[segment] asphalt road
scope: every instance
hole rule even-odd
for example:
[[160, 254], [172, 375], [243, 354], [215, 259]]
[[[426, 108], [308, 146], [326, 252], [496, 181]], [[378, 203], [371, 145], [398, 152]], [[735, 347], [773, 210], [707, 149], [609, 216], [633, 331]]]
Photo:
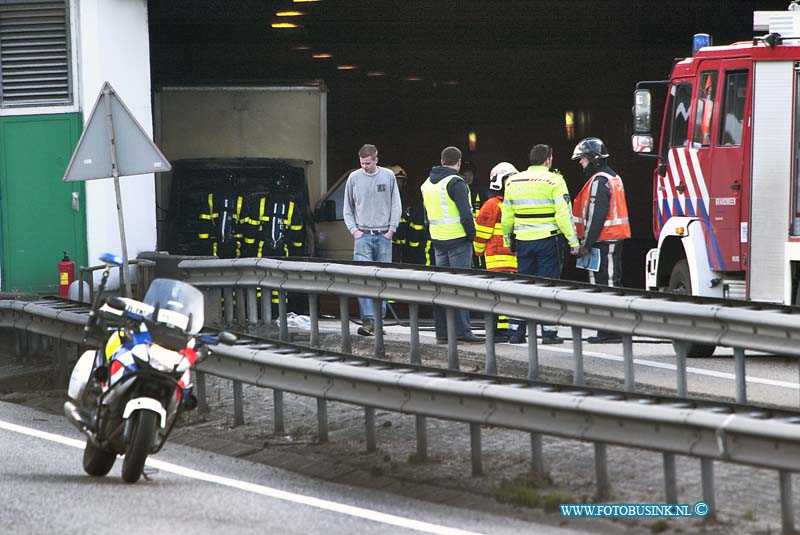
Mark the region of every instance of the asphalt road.
[[106, 478], [92, 478], [82, 473], [81, 462], [84, 440], [63, 418], [18, 405], [0, 403], [0, 447], [3, 457], [0, 479], [0, 523], [3, 533], [26, 534], [32, 533], [84, 534], [99, 530], [142, 535], [176, 533], [211, 533], [215, 535], [257, 533], [303, 534], [323, 532], [327, 535], [349, 534], [427, 533], [449, 535], [466, 535], [476, 533], [566, 535], [584, 533], [571, 529], [550, 527], [449, 506], [437, 505], [370, 490], [320, 482], [270, 467], [173, 444], [148, 461], [146, 478], [134, 485], [124, 484], [119, 475], [121, 460]]

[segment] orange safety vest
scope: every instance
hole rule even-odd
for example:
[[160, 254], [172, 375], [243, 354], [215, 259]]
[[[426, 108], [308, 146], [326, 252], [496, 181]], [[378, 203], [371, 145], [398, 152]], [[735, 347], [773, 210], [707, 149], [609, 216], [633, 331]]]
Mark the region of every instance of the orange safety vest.
[[501, 222], [502, 216], [502, 210], [501, 205], [503, 201], [503, 196], [496, 196], [487, 200], [482, 206], [476, 218], [476, 237], [474, 241], [474, 250], [477, 256], [483, 254], [486, 260], [486, 267], [489, 271], [502, 272], [517, 272], [517, 257], [504, 244]]
[[610, 190], [610, 203], [608, 213], [602, 229], [596, 241], [609, 241], [630, 238], [631, 234], [628, 216], [628, 212], [622, 180], [618, 175], [612, 176], [607, 173], [599, 172], [594, 175], [588, 180], [576, 198], [573, 205], [573, 218], [578, 238], [584, 239], [587, 225], [591, 222], [593, 216], [594, 204], [591, 200], [596, 194], [597, 182], [595, 178], [602, 176], [607, 177]]

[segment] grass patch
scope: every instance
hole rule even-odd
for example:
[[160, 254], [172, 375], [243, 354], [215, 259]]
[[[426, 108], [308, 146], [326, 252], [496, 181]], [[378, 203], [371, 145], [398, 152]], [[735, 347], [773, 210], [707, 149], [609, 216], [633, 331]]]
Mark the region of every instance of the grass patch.
[[564, 504], [574, 503], [573, 496], [561, 494], [556, 492], [557, 493], [548, 494], [542, 497], [541, 502], [545, 512], [550, 513], [558, 512], [560, 510], [559, 505]]
[[379, 466], [372, 466], [369, 471], [371, 476], [374, 477], [378, 477], [383, 476], [385, 472], [383, 468]]
[[651, 533], [656, 534], [661, 533], [665, 531], [669, 528], [668, 522], [663, 519], [659, 519], [651, 525], [650, 529]]
[[552, 485], [552, 479], [546, 474], [538, 474], [532, 470], [525, 474], [510, 480], [505, 478], [495, 490], [495, 498], [498, 502], [527, 507], [542, 507], [547, 512], [557, 512], [561, 503], [574, 503], [574, 497], [555, 492], [550, 494], [540, 494], [538, 490]]
[[518, 506], [534, 508], [541, 505], [542, 501], [536, 490], [530, 486], [525, 478], [517, 478], [513, 480], [503, 479], [495, 491], [495, 499], [501, 503], [506, 503]]

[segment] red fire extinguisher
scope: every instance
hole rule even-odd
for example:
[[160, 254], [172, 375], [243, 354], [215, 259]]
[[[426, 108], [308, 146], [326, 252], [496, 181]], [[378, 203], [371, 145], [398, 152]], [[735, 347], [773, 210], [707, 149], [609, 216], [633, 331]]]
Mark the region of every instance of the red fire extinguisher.
[[75, 279], [75, 265], [69, 258], [66, 251], [64, 251], [64, 256], [62, 260], [58, 265], [59, 279], [59, 295], [64, 298], [68, 297], [69, 286]]

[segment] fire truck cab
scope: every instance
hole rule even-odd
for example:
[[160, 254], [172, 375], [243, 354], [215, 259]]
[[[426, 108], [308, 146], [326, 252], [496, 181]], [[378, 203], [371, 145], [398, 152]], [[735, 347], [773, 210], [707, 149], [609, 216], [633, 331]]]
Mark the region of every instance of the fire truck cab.
[[[634, 100], [633, 151], [656, 158], [653, 176], [653, 230], [659, 245], [648, 252], [646, 264], [647, 289], [798, 305], [800, 270], [800, 7], [793, 3], [787, 11], [754, 13], [754, 29], [767, 35], [725, 46], [712, 46], [706, 34], [695, 36], [695, 54], [674, 64], [669, 80], [638, 82]], [[652, 93], [646, 86], [655, 86], [652, 91], [667, 89], [659, 138], [651, 132]]]

